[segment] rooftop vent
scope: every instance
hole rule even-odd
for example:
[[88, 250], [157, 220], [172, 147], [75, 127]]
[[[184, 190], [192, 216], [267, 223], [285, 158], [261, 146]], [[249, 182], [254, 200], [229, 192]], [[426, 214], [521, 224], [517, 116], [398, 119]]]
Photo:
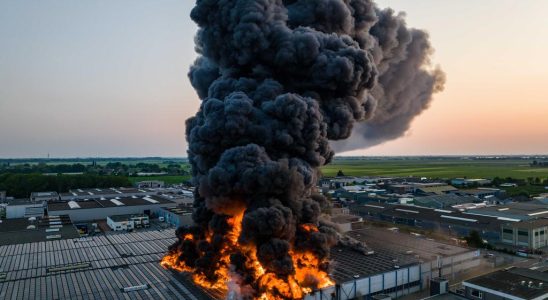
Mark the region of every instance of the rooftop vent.
[[145, 200], [154, 204], [158, 204], [160, 202], [158, 201], [153, 199], [147, 196], [148, 197], [143, 197], [143, 200]]
[[110, 201], [116, 205], [118, 206], [122, 206], [125, 204], [116, 199], [111, 199]]
[[142, 285], [132, 286], [123, 288], [123, 292], [127, 292], [126, 293], [134, 291], [149, 289], [148, 284], [144, 284]]
[[73, 201], [69, 201], [68, 204], [68, 205], [70, 208], [71, 209], [77, 209], [81, 208], [79, 204], [77, 202]]

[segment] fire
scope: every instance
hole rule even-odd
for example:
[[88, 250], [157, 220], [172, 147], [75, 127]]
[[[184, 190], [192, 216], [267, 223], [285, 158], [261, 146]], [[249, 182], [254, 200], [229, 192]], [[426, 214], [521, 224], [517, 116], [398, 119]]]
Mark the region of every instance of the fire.
[[[232, 271], [233, 267], [230, 262], [231, 254], [240, 253], [246, 257], [245, 267], [250, 270], [254, 280], [254, 289], [259, 293], [253, 296], [254, 299], [268, 300], [289, 299], [301, 299], [313, 290], [335, 285], [326, 272], [321, 269], [322, 262], [313, 252], [301, 252], [294, 250], [289, 251], [295, 270], [294, 274], [283, 276], [267, 271], [258, 260], [255, 245], [243, 245], [238, 241], [241, 231], [244, 212], [242, 209], [227, 220], [230, 229], [225, 236], [226, 241], [219, 254], [220, 258], [217, 262], [213, 280], [203, 274], [196, 272], [195, 268], [189, 266], [183, 261], [179, 259], [185, 253], [171, 252], [164, 256], [161, 262], [162, 267], [192, 274], [192, 278], [195, 283], [206, 289], [217, 289], [228, 291], [228, 282], [238, 276]], [[318, 228], [312, 224], [301, 224], [301, 228], [307, 232], [317, 232]], [[191, 234], [186, 234], [181, 237], [183, 241], [194, 241], [195, 237]], [[212, 234], [206, 234], [206, 241], [211, 242]]]

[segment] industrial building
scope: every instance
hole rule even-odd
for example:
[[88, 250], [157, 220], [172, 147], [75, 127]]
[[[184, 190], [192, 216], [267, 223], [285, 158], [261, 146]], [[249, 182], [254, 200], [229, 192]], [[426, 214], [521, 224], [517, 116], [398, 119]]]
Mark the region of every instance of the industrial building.
[[47, 203], [47, 211], [48, 215], [69, 215], [71, 219], [75, 222], [104, 219], [108, 216], [113, 215], [140, 214], [152, 215], [153, 214], [157, 215], [160, 209], [166, 207], [176, 207], [176, 203], [163, 197], [152, 195], [144, 196], [118, 197], [110, 198], [90, 199], [86, 201], [73, 201], [51, 202]]
[[434, 184], [436, 185], [431, 184], [427, 185], [426, 184], [422, 185], [415, 185], [414, 193], [418, 195], [430, 196], [431, 195], [443, 195], [453, 191], [454, 191], [458, 190], [454, 187], [449, 185], [441, 184]]
[[119, 234], [114, 233], [90, 238], [80, 238], [60, 240], [51, 240], [14, 245], [0, 245], [0, 299], [91, 299], [174, 299], [212, 299], [206, 292], [197, 288], [182, 277], [162, 268], [159, 263], [166, 250], [175, 240], [174, 230], [147, 230], [138, 232]]
[[[212, 291], [205, 291], [190, 283], [186, 275], [163, 269], [158, 263], [168, 247], [175, 241], [174, 229], [155, 229], [151, 228], [129, 233], [109, 233], [93, 237], [49, 240], [36, 240], [23, 244], [7, 244], [0, 247], [0, 299], [199, 299], [221, 299], [220, 295]], [[350, 231], [349, 235], [356, 239], [370, 241], [368, 245], [375, 253], [366, 254], [345, 246], [337, 246], [331, 250], [334, 262], [334, 271], [330, 274], [338, 285], [310, 294], [306, 299], [351, 299], [358, 296], [388, 294], [395, 298], [426, 288], [430, 279], [443, 275], [449, 277], [463, 269], [477, 265], [479, 259], [475, 250], [444, 244], [414, 236], [377, 228]]]
[[519, 222], [511, 222], [501, 225], [501, 242], [505, 244], [527, 249], [536, 250], [541, 248], [548, 247], [548, 218], [530, 220]]
[[460, 272], [479, 266], [480, 260], [479, 251], [443, 243], [417, 236], [405, 234], [384, 228], [367, 228], [346, 233], [351, 237], [366, 243], [368, 247], [375, 252], [371, 255], [367, 255], [346, 247], [336, 247], [332, 250], [331, 254], [335, 267], [331, 275], [337, 284], [310, 294], [304, 299], [335, 299], [339, 300], [354, 299], [358, 297], [371, 297], [377, 295], [388, 295], [393, 298], [410, 294], [428, 287], [430, 279], [440, 277], [451, 278]]
[[145, 188], [162, 188], [166, 185], [165, 184], [163, 181], [155, 180], [147, 180], [145, 181], [140, 181], [135, 183], [135, 186], [140, 189]]
[[44, 202], [51, 201], [55, 201], [59, 200], [59, 195], [57, 192], [51, 191], [47, 191], [49, 192], [32, 192], [30, 198], [31, 201], [35, 202], [39, 202], [46, 201]]
[[333, 222], [338, 227], [339, 231], [344, 233], [352, 230], [361, 229], [363, 226], [363, 218], [359, 216], [348, 214], [335, 214], [331, 216], [331, 222]]
[[531, 201], [529, 202], [519, 202], [496, 206], [489, 206], [481, 208], [467, 210], [467, 214], [471, 214], [480, 216], [484, 216], [495, 217], [503, 220], [510, 221], [520, 221], [533, 219], [545, 217], [548, 217], [548, 207], [544, 204], [536, 202]]
[[417, 197], [413, 197], [413, 203], [418, 206], [440, 209], [451, 209], [452, 206], [465, 204], [466, 203], [471, 203], [480, 202], [477, 198], [469, 196], [463, 196], [444, 194], [442, 195], [436, 195]]
[[149, 216], [142, 214], [138, 214], [136, 215], [116, 215], [107, 217], [107, 225], [114, 231], [121, 231], [125, 230], [128, 231], [132, 230], [136, 228], [148, 228], [150, 225], [150, 221]]
[[467, 280], [462, 283], [465, 289], [465, 297], [468, 299], [503, 300], [507, 299], [516, 300], [543, 300], [548, 299], [548, 277], [545, 273], [529, 269], [519, 268], [514, 268], [506, 270], [501, 270]]
[[488, 185], [492, 183], [492, 181], [488, 179], [476, 179], [460, 178], [456, 178], [451, 180], [451, 185], [462, 186], [481, 186]]
[[158, 215], [159, 219], [164, 221], [176, 227], [184, 226], [193, 224], [192, 215], [192, 208], [187, 206], [180, 206], [174, 207], [170, 207], [162, 208], [158, 211]]
[[380, 221], [414, 227], [425, 230], [446, 232], [445, 233], [456, 236], [466, 236], [472, 231], [478, 231], [483, 238], [489, 241], [495, 242], [499, 242], [500, 238], [500, 225], [506, 222], [495, 217], [467, 214], [459, 211], [439, 209], [434, 209], [416, 206], [404, 205], [382, 204], [366, 204], [353, 206], [351, 208], [352, 213], [362, 216], [366, 220]]
[[111, 198], [118, 197], [124, 197], [141, 196], [153, 195], [157, 193], [156, 191], [148, 189], [134, 188], [126, 188], [123, 187], [119, 188], [104, 188], [82, 189], [73, 189], [66, 193], [61, 193], [58, 198], [62, 201], [75, 201], [89, 199]]
[[[33, 242], [41, 242], [50, 240], [69, 239], [81, 237], [73, 225], [69, 217], [65, 215], [66, 216], [46, 217], [42, 218], [38, 217], [11, 219], [0, 220], [0, 245], [11, 245], [28, 243]], [[0, 264], [0, 271], [2, 271], [2, 267]]]
[[21, 218], [38, 217], [43, 216], [46, 206], [44, 201], [39, 201], [37, 202], [30, 199], [12, 199], [7, 201], [7, 205], [5, 208], [6, 219], [10, 219]]
[[464, 196], [469, 196], [474, 197], [478, 199], [488, 199], [491, 197], [503, 196], [504, 194], [504, 190], [499, 189], [495, 188], [478, 188], [474, 189], [468, 189], [451, 191], [450, 193], [457, 195]]

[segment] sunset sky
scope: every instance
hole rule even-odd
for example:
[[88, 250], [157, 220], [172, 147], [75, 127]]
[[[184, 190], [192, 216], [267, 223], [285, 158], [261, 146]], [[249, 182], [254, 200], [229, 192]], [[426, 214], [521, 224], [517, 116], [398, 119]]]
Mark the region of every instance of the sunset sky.
[[[196, 28], [188, 16], [194, 2], [188, 0], [60, 1], [18, 1], [0, 0], [0, 157], [45, 157], [48, 153], [53, 157], [124, 156], [187, 156], [183, 121], [196, 112], [200, 102], [185, 76], [195, 56], [193, 38]], [[408, 25], [427, 30], [436, 51], [432, 63], [441, 66], [447, 75], [445, 90], [435, 96], [432, 106], [416, 119], [405, 137], [371, 148], [345, 153], [355, 155], [507, 154], [548, 154], [548, 58], [548, 1], [541, 0], [511, 1], [507, 0], [457, 1], [422, 0], [377, 0], [379, 6], [406, 12]]]

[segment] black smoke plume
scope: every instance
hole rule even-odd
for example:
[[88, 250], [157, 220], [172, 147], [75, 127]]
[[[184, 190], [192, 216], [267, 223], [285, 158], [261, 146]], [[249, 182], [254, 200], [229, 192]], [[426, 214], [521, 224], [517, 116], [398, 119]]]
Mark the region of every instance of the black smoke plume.
[[[369, 120], [357, 133], [373, 141], [394, 138], [406, 129], [410, 120], [427, 105], [433, 92], [440, 89], [443, 76], [440, 70], [429, 71], [424, 68], [432, 51], [425, 32], [406, 28], [402, 15], [394, 15], [391, 10], [379, 10], [373, 2], [365, 0], [198, 0], [190, 15], [199, 27], [196, 37], [196, 51], [200, 54], [188, 76], [202, 101], [199, 112], [187, 121], [186, 128], [193, 182], [196, 187], [193, 218], [196, 226], [178, 228], [179, 241], [169, 249], [174, 253], [181, 253], [179, 259], [207, 278], [213, 278], [221, 249], [228, 243], [229, 219], [240, 209], [245, 209], [239, 243], [256, 247], [258, 260], [265, 269], [282, 277], [296, 272], [290, 251], [310, 251], [321, 260], [328, 258], [330, 248], [337, 239], [333, 229], [320, 224], [320, 213], [328, 204], [325, 198], [314, 190], [321, 166], [330, 162], [334, 154], [329, 141], [348, 139], [356, 121]], [[245, 257], [236, 251], [231, 256], [231, 265], [244, 283], [256, 289], [253, 276], [246, 273]], [[319, 231], [303, 230], [305, 224], [318, 225]], [[345, 150], [349, 145], [335, 144]], [[189, 234], [193, 236], [192, 240], [182, 238]]]
[[366, 111], [365, 117], [357, 123], [350, 138], [331, 143], [335, 151], [344, 151], [367, 148], [401, 137], [407, 132], [413, 119], [429, 107], [433, 94], [442, 91], [445, 83], [445, 75], [439, 67], [432, 68], [430, 60], [433, 50], [428, 39], [428, 34], [424, 31], [406, 27], [403, 13], [397, 14], [391, 9], [380, 10], [375, 8], [376, 21], [369, 31], [369, 38], [362, 43], [370, 49], [379, 73], [376, 84], [370, 92], [365, 103]]

